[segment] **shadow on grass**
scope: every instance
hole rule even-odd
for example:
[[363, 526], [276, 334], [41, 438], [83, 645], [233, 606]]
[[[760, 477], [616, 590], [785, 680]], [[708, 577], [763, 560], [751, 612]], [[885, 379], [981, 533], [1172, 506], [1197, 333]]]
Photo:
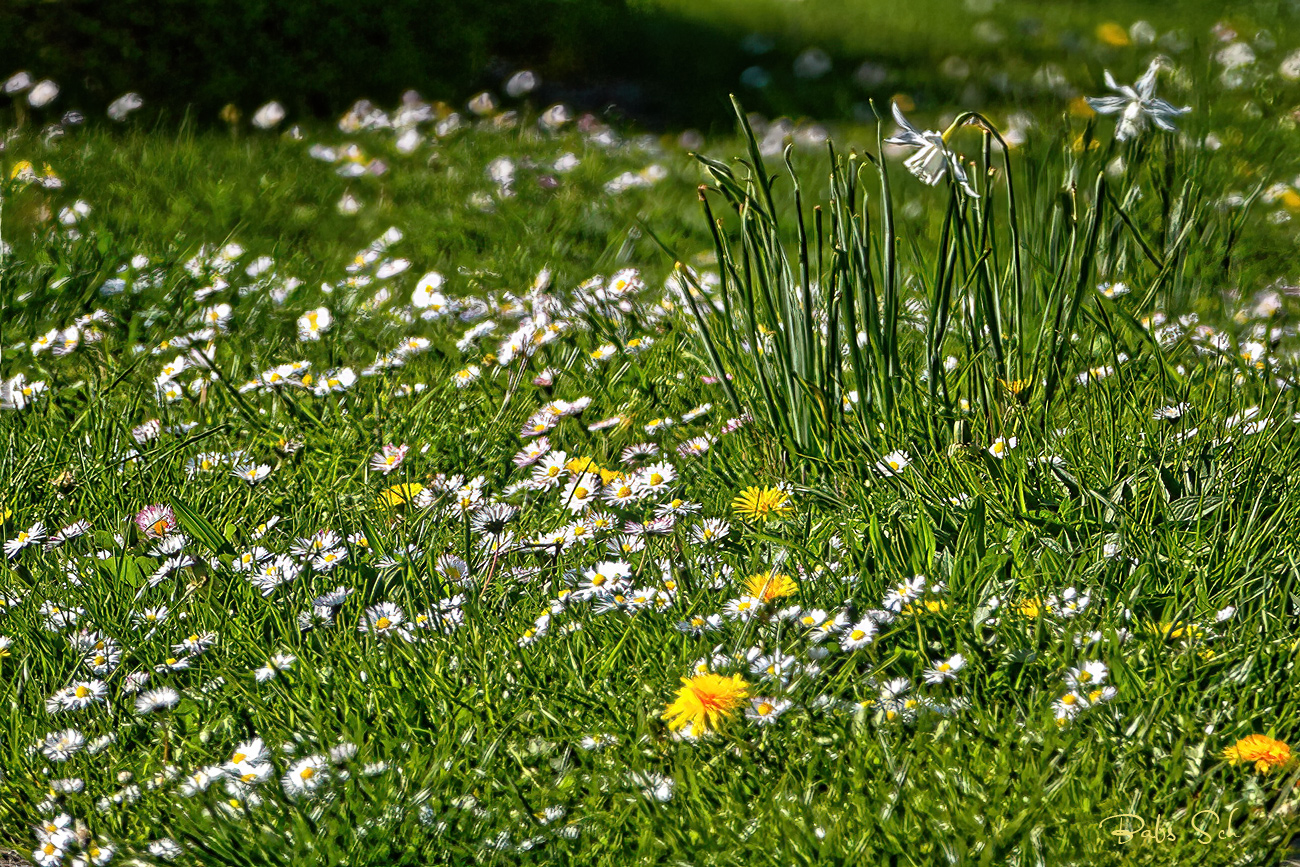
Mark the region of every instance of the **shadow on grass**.
[[[677, 0], [389, 0], [384, 3], [326, 0], [13, 0], [0, 6], [0, 40], [13, 67], [59, 82], [64, 92], [46, 112], [52, 119], [71, 107], [100, 118], [108, 102], [129, 90], [141, 93], [149, 112], [164, 111], [170, 119], [190, 114], [202, 125], [216, 125], [221, 107], [233, 103], [246, 113], [271, 98], [283, 102], [293, 118], [337, 116], [359, 97], [392, 106], [406, 89], [457, 104], [480, 88], [499, 89], [510, 73], [525, 66], [541, 72], [544, 87], [530, 97], [536, 104], [563, 101], [582, 109], [623, 115], [651, 129], [730, 126], [729, 92], [739, 92], [747, 106], [770, 115], [868, 119], [868, 98], [880, 102], [902, 91], [921, 106], [1023, 103], [1063, 96], [1041, 65], [1096, 64], [1096, 42], [1089, 29], [1109, 14], [1170, 16], [1155, 0], [1138, 0], [1118, 8], [1108, 0], [1052, 6], [1009, 0], [999, 6], [997, 22], [956, 0], [915, 0], [907, 6], [884, 8], [873, 0], [811, 0], [734, 6], [727, 0], [701, 0], [695, 9]], [[1223, 11], [1195, 1], [1184, 5], [1175, 20], [1189, 32], [1200, 32]], [[1234, 12], [1253, 21], [1279, 15], [1266, 0], [1244, 0]], [[1114, 55], [1121, 65], [1132, 61], [1130, 50]]]

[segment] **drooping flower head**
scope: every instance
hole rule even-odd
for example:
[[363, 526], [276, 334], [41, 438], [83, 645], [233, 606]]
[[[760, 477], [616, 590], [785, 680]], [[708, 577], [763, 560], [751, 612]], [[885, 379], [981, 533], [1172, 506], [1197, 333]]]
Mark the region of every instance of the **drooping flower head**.
[[714, 730], [740, 706], [748, 696], [748, 684], [739, 674], [728, 677], [711, 673], [683, 679], [675, 699], [666, 709], [663, 716], [672, 731], [680, 731], [689, 725], [693, 734], [699, 736]]

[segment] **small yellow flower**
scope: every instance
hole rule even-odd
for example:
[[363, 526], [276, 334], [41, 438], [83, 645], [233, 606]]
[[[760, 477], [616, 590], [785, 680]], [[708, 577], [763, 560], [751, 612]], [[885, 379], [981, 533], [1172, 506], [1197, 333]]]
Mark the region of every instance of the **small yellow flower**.
[[739, 674], [728, 677], [715, 674], [702, 674], [691, 678], [683, 678], [675, 699], [666, 709], [663, 716], [672, 731], [678, 731], [690, 725], [694, 735], [702, 735], [715, 729], [739, 707], [748, 695], [748, 684]]
[[1192, 641], [1206, 637], [1206, 629], [1194, 623], [1174, 622], [1160, 622], [1150, 624], [1151, 631], [1165, 640], [1174, 640], [1185, 639]]
[[1242, 762], [1253, 763], [1257, 773], [1267, 773], [1273, 769], [1282, 767], [1291, 761], [1291, 752], [1287, 743], [1259, 734], [1253, 734], [1239, 740], [1233, 745], [1223, 750], [1222, 757], [1234, 765]]

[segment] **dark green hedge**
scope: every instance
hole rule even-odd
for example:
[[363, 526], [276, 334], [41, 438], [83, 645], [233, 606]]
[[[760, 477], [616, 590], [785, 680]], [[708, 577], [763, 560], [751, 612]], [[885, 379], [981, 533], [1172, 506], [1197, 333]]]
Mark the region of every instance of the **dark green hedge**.
[[246, 110], [274, 97], [296, 114], [335, 115], [360, 96], [391, 105], [404, 89], [416, 88], [427, 96], [460, 96], [481, 83], [489, 61], [496, 56], [555, 75], [579, 75], [592, 52], [610, 51], [601, 45], [627, 19], [625, 0], [181, 0], [0, 0], [0, 58], [2, 78], [20, 69], [57, 81], [65, 91], [56, 106], [95, 111], [126, 91], [139, 91], [151, 107], [196, 108], [198, 118], [211, 121], [222, 106], [232, 102]]

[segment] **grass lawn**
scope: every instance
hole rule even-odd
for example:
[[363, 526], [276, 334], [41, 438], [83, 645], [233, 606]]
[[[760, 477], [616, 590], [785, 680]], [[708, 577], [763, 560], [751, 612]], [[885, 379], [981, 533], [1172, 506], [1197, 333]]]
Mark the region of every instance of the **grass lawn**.
[[[1116, 4], [870, 7], [840, 2], [657, 3], [682, 28], [743, 38], [748, 15], [789, 36], [721, 52], [766, 85], [737, 91], [769, 115], [680, 137], [512, 99], [484, 114], [432, 105], [267, 130], [132, 121], [57, 128], [36, 110], [0, 151], [0, 702], [0, 843], [38, 864], [273, 864], [1275, 864], [1295, 855], [1300, 638], [1300, 458], [1294, 249], [1300, 164], [1294, 154], [1300, 39], [1283, 10], [1256, 4], [1212, 31], [1213, 15], [1150, 10], [1148, 30]], [[1144, 102], [1131, 131], [1081, 100], [1109, 94], [1101, 70], [1130, 85], [1162, 53], [1155, 91], [1183, 115]], [[889, 144], [899, 125], [866, 123], [866, 98], [896, 99], [926, 137]], [[791, 63], [816, 44], [836, 71], [800, 78]], [[799, 105], [835, 122], [773, 119]], [[703, 87], [691, 97], [726, 107], [725, 92]]]

